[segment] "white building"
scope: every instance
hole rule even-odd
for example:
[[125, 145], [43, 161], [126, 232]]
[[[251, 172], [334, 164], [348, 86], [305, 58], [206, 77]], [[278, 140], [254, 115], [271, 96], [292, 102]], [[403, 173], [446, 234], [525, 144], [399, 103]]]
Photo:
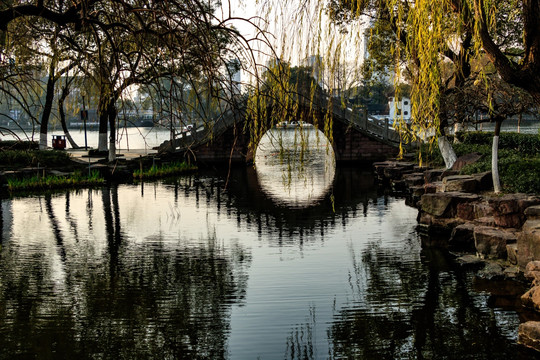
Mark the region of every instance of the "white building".
[[411, 117], [411, 102], [409, 97], [403, 97], [399, 100], [394, 97], [389, 97], [389, 118], [394, 119], [403, 118], [406, 122], [410, 121]]

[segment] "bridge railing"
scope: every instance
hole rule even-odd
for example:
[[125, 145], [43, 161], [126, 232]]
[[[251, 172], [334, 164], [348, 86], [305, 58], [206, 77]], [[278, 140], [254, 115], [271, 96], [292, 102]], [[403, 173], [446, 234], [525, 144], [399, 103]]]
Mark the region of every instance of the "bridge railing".
[[187, 150], [190, 148], [201, 145], [222, 134], [237, 122], [239, 115], [242, 111], [237, 109], [236, 111], [230, 108], [229, 108], [216, 118], [209, 121], [204, 125], [193, 129], [187, 133], [181, 134], [181, 137], [175, 137], [172, 141], [168, 140], [164, 142], [160, 145], [158, 150], [160, 153], [167, 152], [174, 152]]
[[[400, 143], [400, 135], [392, 126], [392, 121], [388, 118], [379, 119], [372, 116], [368, 116], [366, 109], [353, 106], [343, 102], [338, 98], [331, 98], [327, 96], [321, 96], [316, 99], [303, 96], [299, 94], [297, 99], [303, 106], [315, 107], [323, 111], [327, 111], [330, 103], [333, 115], [338, 117], [349, 125], [371, 137], [375, 137], [383, 141], [394, 145]], [[245, 109], [237, 109], [229, 108], [215, 119], [204, 126], [192, 130], [189, 135], [184, 135], [171, 141], [166, 141], [158, 147], [160, 152], [172, 152], [185, 150], [205, 143], [219, 136], [245, 116]]]
[[366, 108], [360, 108], [344, 102], [337, 98], [330, 99], [329, 97], [324, 96], [319, 99], [320, 106], [324, 106], [325, 103], [328, 108], [328, 102], [331, 101], [332, 110], [333, 114], [340, 117], [358, 130], [362, 131], [370, 135], [385, 141], [398, 144], [400, 141], [400, 134], [392, 127], [393, 122], [390, 118], [379, 119], [368, 115]]

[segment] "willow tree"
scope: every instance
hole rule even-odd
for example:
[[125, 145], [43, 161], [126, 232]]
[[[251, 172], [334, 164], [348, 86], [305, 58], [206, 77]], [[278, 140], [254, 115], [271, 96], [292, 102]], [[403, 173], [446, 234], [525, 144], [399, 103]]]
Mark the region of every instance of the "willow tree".
[[[330, 12], [337, 20], [342, 22], [361, 14], [374, 14], [377, 20], [386, 18], [395, 40], [391, 47], [393, 60], [402, 59], [405, 65], [396, 63], [394, 69], [398, 76], [407, 68], [412, 82], [413, 129], [417, 131], [433, 128], [440, 133], [445, 127], [445, 119], [441, 117], [441, 105], [447, 95], [459, 101], [458, 95], [464, 92], [462, 88], [471, 80], [471, 73], [478, 77], [472, 79], [477, 86], [484, 86], [485, 90], [477, 89], [476, 94], [484, 94], [490, 117], [498, 119], [493, 144], [493, 169], [495, 192], [500, 190], [497, 177], [497, 152], [501, 118], [500, 113], [495, 107], [494, 96], [502, 87], [496, 85], [489, 73], [493, 67], [506, 85], [503, 93], [513, 86], [519, 90], [512, 90], [518, 94], [520, 89], [527, 93], [536, 103], [540, 103], [540, 4], [538, 0], [506, 0], [502, 1], [484, 0], [444, 0], [440, 1], [422, 0], [407, 0], [363, 1], [357, 0], [333, 1], [329, 3]], [[443, 76], [448, 59], [455, 65], [453, 78]], [[488, 58], [492, 66], [486, 72], [484, 67], [474, 67], [474, 62], [482, 64], [482, 58]]]

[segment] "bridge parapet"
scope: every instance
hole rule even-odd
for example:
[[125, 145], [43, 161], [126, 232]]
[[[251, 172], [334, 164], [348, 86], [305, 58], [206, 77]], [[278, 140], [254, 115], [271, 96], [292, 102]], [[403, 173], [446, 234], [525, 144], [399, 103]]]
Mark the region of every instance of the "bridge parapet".
[[326, 97], [325, 101], [332, 101], [332, 109], [334, 117], [340, 118], [358, 130], [369, 136], [378, 138], [379, 139], [390, 144], [397, 145], [400, 143], [400, 136], [398, 132], [393, 129], [388, 118], [382, 119], [378, 119], [368, 115], [365, 108], [358, 108], [342, 102], [338, 99], [334, 100], [330, 100]]
[[[389, 119], [379, 119], [368, 116], [365, 109], [355, 107], [342, 102], [337, 98], [321, 97], [318, 101], [298, 95], [297, 100], [298, 104], [310, 114], [323, 114], [331, 111], [334, 122], [332, 132], [334, 152], [338, 161], [379, 160], [396, 152], [400, 142], [400, 135], [391, 127]], [[244, 159], [250, 158], [249, 135], [243, 133], [247, 119], [245, 108], [227, 110], [215, 120], [188, 133], [184, 133], [172, 141], [165, 141], [159, 148], [159, 153], [183, 153], [190, 152], [199, 159], [203, 158], [218, 161], [229, 158]], [[240, 136], [241, 140], [235, 141]]]

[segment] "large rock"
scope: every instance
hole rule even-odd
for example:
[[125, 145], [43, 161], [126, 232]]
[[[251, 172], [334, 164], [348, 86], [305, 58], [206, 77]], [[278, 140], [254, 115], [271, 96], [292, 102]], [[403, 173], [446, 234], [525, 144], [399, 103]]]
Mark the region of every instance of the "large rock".
[[414, 164], [406, 162], [385, 162], [379, 163], [374, 164], [378, 176], [384, 175], [384, 178], [391, 180], [399, 180], [402, 178], [403, 174], [410, 173], [414, 171]]
[[490, 227], [482, 226], [477, 226], [474, 230], [475, 247], [477, 252], [482, 258], [505, 259], [507, 255], [507, 244], [515, 243], [517, 239], [515, 234], [512, 232]]
[[452, 233], [448, 242], [449, 249], [454, 251], [473, 252], [475, 251], [475, 247], [474, 234], [475, 225], [471, 223], [464, 223], [453, 228]]
[[504, 268], [499, 264], [495, 262], [487, 262], [484, 268], [478, 272], [477, 276], [482, 279], [490, 281], [494, 281], [503, 280], [505, 277]]
[[442, 192], [443, 185], [441, 181], [436, 181], [438, 182], [427, 183], [424, 185], [425, 193], [435, 193]]
[[536, 286], [540, 285], [540, 261], [536, 260], [538, 261], [532, 261], [527, 264], [525, 268], [524, 274], [525, 278], [531, 281], [534, 286]]
[[[452, 218], [438, 217], [424, 212], [420, 212], [417, 220], [420, 225], [424, 225], [427, 230], [431, 233], [435, 232], [442, 235], [450, 235], [453, 229], [463, 223], [462, 219]], [[446, 242], [448, 242], [448, 237], [446, 237]]]
[[408, 189], [407, 185], [404, 180], [398, 180], [394, 179], [390, 181], [391, 185], [392, 191], [396, 193], [402, 193], [407, 191]]
[[445, 178], [449, 176], [459, 175], [459, 171], [457, 171], [449, 169], [445, 169], [441, 175], [441, 182]]
[[528, 220], [523, 224], [522, 231], [533, 231], [539, 229], [540, 229], [540, 220], [534, 219], [530, 220]]
[[458, 192], [448, 192], [446, 193], [433, 193], [423, 195], [421, 199], [421, 210], [429, 214], [437, 217], [452, 218], [457, 215], [457, 208], [458, 204], [466, 202], [477, 201], [480, 197], [475, 194], [470, 194]]
[[492, 208], [486, 202], [480, 201], [476, 201], [474, 202], [467, 202], [461, 203], [457, 205], [457, 216], [462, 219], [472, 221], [480, 218], [487, 217], [492, 215]]
[[533, 220], [529, 220], [524, 224], [522, 232], [519, 235], [517, 240], [518, 248], [518, 264], [520, 268], [524, 269], [530, 261], [540, 260], [540, 222]]
[[436, 181], [441, 181], [441, 175], [444, 173], [445, 169], [432, 169], [424, 172], [424, 180], [426, 184], [429, 183], [438, 182]]
[[451, 176], [447, 176], [442, 180], [443, 184], [443, 192], [465, 192], [470, 193], [475, 192], [478, 186], [478, 181], [471, 176], [467, 175], [455, 175]]
[[510, 194], [499, 197], [490, 198], [489, 203], [493, 210], [493, 215], [497, 226], [502, 227], [517, 228], [521, 228], [525, 220], [525, 209], [531, 206], [540, 204], [540, 199], [537, 197], [524, 194]]
[[383, 162], [379, 162], [373, 163], [373, 166], [377, 175], [379, 179], [383, 179], [384, 177], [384, 169], [387, 167], [392, 166], [394, 162], [390, 161], [385, 161]]
[[403, 179], [406, 184], [409, 188], [411, 187], [420, 185], [424, 185], [424, 178], [423, 173], [411, 173], [403, 176]]
[[523, 323], [519, 325], [518, 336], [518, 343], [527, 347], [531, 348], [535, 350], [540, 351], [540, 322], [534, 321], [529, 321]]
[[493, 217], [494, 216], [484, 216], [486, 217], [481, 217], [474, 220], [474, 222], [475, 224], [483, 226], [496, 227], [495, 221]]
[[462, 156], [458, 158], [452, 167], [452, 170], [455, 170], [460, 171], [464, 166], [475, 163], [476, 162], [483, 156], [477, 153], [471, 153]]
[[476, 256], [471, 254], [467, 254], [459, 257], [455, 260], [458, 265], [463, 268], [472, 268], [479, 269], [484, 267], [485, 265], [485, 260], [481, 259], [480, 258]]
[[510, 264], [515, 265], [517, 265], [518, 261], [517, 249], [517, 243], [513, 243], [511, 244], [507, 244], [506, 249], [507, 247], [507, 260]]
[[523, 306], [538, 311], [540, 311], [540, 286], [533, 286], [531, 289], [521, 296], [521, 301]]
[[485, 172], [474, 174], [471, 176], [478, 181], [478, 186], [477, 190], [480, 191], [489, 191], [493, 189], [493, 184], [492, 171], [487, 171], [489, 172]]
[[525, 209], [524, 213], [528, 220], [540, 220], [540, 205], [533, 205], [535, 206], [531, 206]]

